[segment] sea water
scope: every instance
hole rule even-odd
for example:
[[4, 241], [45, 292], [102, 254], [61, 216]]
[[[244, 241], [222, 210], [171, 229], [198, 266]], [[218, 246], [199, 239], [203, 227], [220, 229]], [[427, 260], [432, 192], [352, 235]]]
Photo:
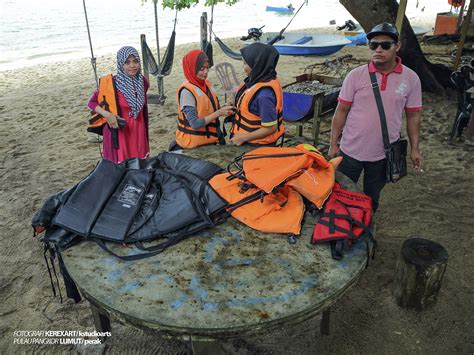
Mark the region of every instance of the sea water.
[[[0, 0], [0, 71], [49, 62], [83, 58], [91, 55], [82, 0]], [[152, 0], [84, 0], [86, 4], [94, 55], [98, 56], [117, 51], [122, 45], [130, 45], [140, 49], [140, 34], [146, 34], [149, 47], [156, 47], [154, 8]], [[269, 32], [278, 32], [288, 24], [292, 16], [266, 11], [266, 6], [287, 6], [291, 1], [271, 0], [242, 0], [232, 6], [217, 4], [214, 9], [213, 30], [220, 39], [246, 35], [249, 28], [266, 26], [262, 30]], [[337, 0], [308, 0], [287, 29], [292, 30], [330, 26], [330, 21], [334, 20], [337, 25], [342, 25], [349, 19], [355, 20]], [[203, 6], [205, 0], [201, 0], [199, 4], [179, 12], [176, 27], [176, 44], [200, 42], [200, 17], [203, 12], [207, 12], [210, 21], [211, 8]], [[413, 0], [408, 2], [407, 15], [412, 22], [422, 21], [430, 26], [434, 25], [436, 13], [450, 11], [446, 0]], [[175, 12], [169, 9], [163, 9], [159, 0], [158, 9], [159, 39], [160, 47], [166, 47], [173, 28]], [[296, 11], [304, 1], [297, 0], [291, 2]]]

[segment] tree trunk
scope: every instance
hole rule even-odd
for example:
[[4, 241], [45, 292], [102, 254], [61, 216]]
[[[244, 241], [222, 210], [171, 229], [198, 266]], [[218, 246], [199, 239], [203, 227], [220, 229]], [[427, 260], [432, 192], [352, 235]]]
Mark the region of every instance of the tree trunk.
[[[420, 46], [408, 20], [405, 15], [400, 37], [401, 43], [401, 48], [398, 54], [402, 59], [403, 64], [415, 71], [419, 76], [424, 90], [435, 93], [444, 94], [444, 88], [453, 86], [450, 80], [451, 70], [445, 66], [428, 62], [421, 50]], [[361, 25], [367, 34], [372, 27], [379, 23], [386, 22], [395, 23], [398, 7], [396, 0], [338, 0]]]
[[436, 302], [448, 261], [448, 253], [440, 244], [426, 239], [418, 238], [409, 238], [403, 244], [402, 249], [397, 264], [393, 288], [393, 294], [398, 305], [405, 308], [413, 307], [420, 311], [435, 304]]

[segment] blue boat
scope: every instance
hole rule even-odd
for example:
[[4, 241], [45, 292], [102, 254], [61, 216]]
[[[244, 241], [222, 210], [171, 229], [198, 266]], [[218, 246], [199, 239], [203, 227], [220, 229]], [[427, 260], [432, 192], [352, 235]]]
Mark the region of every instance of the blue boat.
[[280, 7], [266, 6], [266, 11], [272, 11], [282, 13], [292, 13], [294, 12], [294, 8], [290, 5], [286, 7]]
[[[341, 35], [305, 33], [285, 33], [283, 39], [274, 43], [273, 45], [281, 55], [306, 56], [325, 56], [337, 52], [346, 45], [351, 43], [351, 41]], [[278, 34], [270, 32], [262, 35], [259, 41], [264, 43], [268, 42]], [[255, 42], [254, 40], [249, 40], [244, 42], [244, 44], [248, 45]]]

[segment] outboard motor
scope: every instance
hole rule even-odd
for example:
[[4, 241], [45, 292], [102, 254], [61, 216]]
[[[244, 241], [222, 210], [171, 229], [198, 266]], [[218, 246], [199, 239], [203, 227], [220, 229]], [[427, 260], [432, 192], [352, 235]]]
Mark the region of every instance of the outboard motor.
[[346, 29], [349, 31], [352, 31], [356, 29], [357, 27], [357, 25], [351, 20], [347, 20], [344, 25], [336, 27], [337, 30], [341, 30]]
[[246, 36], [242, 36], [241, 39], [243, 41], [250, 40], [248, 39], [253, 39], [258, 42], [263, 34], [262, 28], [266, 26], [265, 25], [259, 28], [252, 28], [248, 29], [248, 35]]

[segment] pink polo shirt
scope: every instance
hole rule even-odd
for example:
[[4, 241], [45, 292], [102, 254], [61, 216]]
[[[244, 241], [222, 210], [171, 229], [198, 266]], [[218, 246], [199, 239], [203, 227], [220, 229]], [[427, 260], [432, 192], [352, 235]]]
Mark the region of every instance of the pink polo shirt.
[[372, 62], [354, 69], [345, 78], [338, 98], [339, 102], [351, 105], [343, 131], [340, 148], [343, 152], [351, 157], [360, 161], [377, 161], [385, 158], [380, 119], [368, 71], [375, 72], [380, 89], [386, 117], [390, 142], [394, 142], [399, 138], [402, 125], [402, 116], [403, 110], [410, 111], [417, 111], [422, 109], [422, 99], [421, 84], [418, 76], [413, 70], [401, 64], [401, 59], [397, 57], [397, 64], [393, 71], [387, 74], [379, 73]]

